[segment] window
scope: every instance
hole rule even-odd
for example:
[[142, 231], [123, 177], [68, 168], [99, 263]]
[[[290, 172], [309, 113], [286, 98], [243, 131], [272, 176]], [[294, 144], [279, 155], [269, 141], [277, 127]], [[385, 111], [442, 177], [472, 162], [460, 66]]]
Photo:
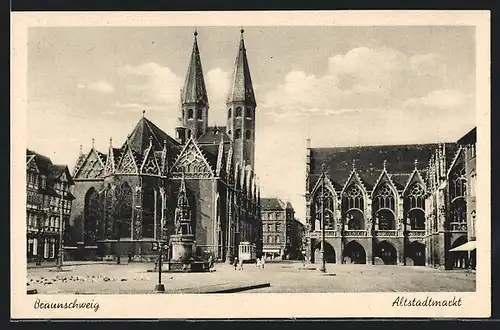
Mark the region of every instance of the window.
[[241, 107], [237, 107], [236, 110], [236, 118], [237, 118], [242, 116], [242, 109]]
[[232, 110], [233, 109], [229, 108], [228, 113], [228, 118], [229, 120], [232, 116]]
[[228, 135], [231, 135], [231, 130], [229, 130], [228, 133]]
[[252, 109], [250, 108], [246, 108], [245, 116], [247, 119], [251, 119], [252, 117]]
[[202, 109], [197, 109], [197, 114], [196, 116], [198, 120], [202, 120]]
[[275, 227], [276, 232], [279, 232], [280, 230], [280, 225], [281, 224], [277, 223], [276, 222]]
[[268, 213], [268, 220], [273, 220], [272, 214], [273, 215], [272, 213]]
[[267, 242], [269, 243], [273, 243], [273, 241], [272, 236], [268, 236], [267, 238]]
[[267, 231], [271, 232], [272, 230], [272, 226], [273, 225], [269, 224], [267, 226]]
[[275, 218], [276, 220], [280, 219], [280, 213], [278, 212], [275, 213]]
[[476, 172], [473, 170], [472, 169], [470, 176], [470, 195], [471, 197], [475, 197], [476, 195]]
[[185, 111], [186, 110], [182, 109], [182, 119], [184, 119], [185, 115]]
[[251, 139], [251, 131], [249, 130], [247, 130], [245, 134], [245, 138], [247, 139]]
[[276, 236], [276, 240], [275, 241], [276, 243], [280, 243], [280, 236]]
[[240, 139], [241, 137], [241, 129], [236, 129], [235, 133], [235, 137], [236, 139]]
[[189, 109], [188, 112], [188, 119], [192, 119], [193, 117], [193, 109]]

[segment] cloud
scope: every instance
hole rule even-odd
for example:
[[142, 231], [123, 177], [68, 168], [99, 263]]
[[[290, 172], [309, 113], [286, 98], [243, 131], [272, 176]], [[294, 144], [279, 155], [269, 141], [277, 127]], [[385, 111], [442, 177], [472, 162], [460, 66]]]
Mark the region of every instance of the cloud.
[[[395, 49], [389, 48], [375, 48], [359, 47], [351, 50], [345, 54], [341, 54], [328, 58], [328, 71], [323, 75], [319, 76], [296, 70], [287, 73], [279, 84], [268, 89], [263, 93], [261, 106], [271, 112], [284, 115], [282, 117], [291, 118], [295, 117], [300, 113], [319, 115], [331, 115], [385, 108], [396, 105], [401, 105], [406, 100], [425, 96], [434, 90], [444, 89], [447, 80], [446, 73], [446, 64], [440, 56], [432, 53], [409, 56]], [[431, 100], [427, 102], [432, 105]]]
[[179, 102], [182, 79], [175, 74], [170, 68], [162, 66], [156, 63], [150, 62], [136, 66], [128, 65], [118, 68], [118, 72], [129, 93], [134, 94], [127, 96], [148, 104], [160, 104], [172, 106], [177, 106]]
[[[107, 94], [112, 93], [115, 89], [111, 84], [103, 80], [101, 80], [96, 82], [88, 84], [87, 88], [90, 90], [103, 93], [103, 94]], [[78, 83], [78, 88], [82, 88], [81, 86], [83, 85], [79, 84]]]
[[469, 95], [457, 90], [437, 90], [431, 92], [427, 95], [423, 97], [415, 98], [408, 99], [405, 103], [406, 106], [414, 108], [421, 107], [426, 107], [440, 109], [444, 110], [449, 109], [456, 109], [464, 106], [470, 103], [473, 99], [473, 95]]

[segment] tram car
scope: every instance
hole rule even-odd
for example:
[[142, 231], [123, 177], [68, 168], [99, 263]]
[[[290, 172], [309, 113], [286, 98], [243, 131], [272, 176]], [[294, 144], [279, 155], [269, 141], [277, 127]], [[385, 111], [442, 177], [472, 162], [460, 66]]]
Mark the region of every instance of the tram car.
[[240, 260], [245, 262], [254, 261], [256, 260], [256, 246], [254, 243], [246, 242], [241, 242], [239, 245], [239, 258]]

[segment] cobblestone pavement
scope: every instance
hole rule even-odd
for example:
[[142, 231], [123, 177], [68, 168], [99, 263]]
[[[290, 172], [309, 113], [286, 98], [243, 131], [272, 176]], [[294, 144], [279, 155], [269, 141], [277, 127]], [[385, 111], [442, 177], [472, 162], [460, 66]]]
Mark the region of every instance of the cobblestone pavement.
[[[298, 262], [288, 262], [284, 263], [267, 263], [264, 270], [246, 263], [243, 270], [236, 270], [228, 264], [216, 264], [216, 271], [211, 273], [162, 273], [162, 280], [168, 293], [191, 292], [195, 293], [202, 288], [223, 286], [229, 284], [235, 286], [270, 282], [270, 287], [245, 291], [247, 293], [256, 293], [271, 292], [278, 293], [323, 292], [434, 292], [445, 291], [470, 292], [476, 289], [475, 273], [463, 271], [446, 271], [423, 267], [370, 265], [342, 265], [328, 264], [326, 275], [316, 269], [319, 265], [303, 265]], [[46, 294], [55, 293], [73, 293], [86, 294], [151, 293], [158, 280], [158, 274], [146, 271], [154, 266], [149, 263], [135, 263], [119, 265], [98, 263], [83, 265], [66, 265], [63, 272], [58, 272], [53, 268], [28, 268], [27, 289], [37, 289], [38, 293]]]

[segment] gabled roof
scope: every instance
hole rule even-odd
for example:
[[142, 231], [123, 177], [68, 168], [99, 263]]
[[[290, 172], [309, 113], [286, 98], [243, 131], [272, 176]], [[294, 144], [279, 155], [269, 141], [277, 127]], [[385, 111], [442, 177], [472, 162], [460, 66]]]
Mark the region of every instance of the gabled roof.
[[229, 91], [227, 97], [227, 102], [243, 102], [248, 105], [256, 106], [256, 102], [249, 68], [243, 36], [243, 28], [241, 31], [241, 38], [240, 42], [237, 56], [235, 61], [235, 65], [233, 73], [231, 77], [231, 83]]
[[63, 173], [66, 173], [69, 183], [69, 184], [73, 184], [71, 173], [66, 165], [61, 165], [53, 164], [50, 158], [40, 154], [26, 148], [26, 156], [28, 161], [34, 161], [40, 172], [40, 173], [46, 177], [48, 182], [54, 182], [58, 180]]
[[181, 103], [184, 104], [190, 104], [190, 103], [203, 105], [208, 106], [208, 99], [204, 79], [202, 66], [197, 42], [197, 32], [195, 32], [194, 42], [191, 56], [190, 61], [185, 79], [184, 85], [183, 89], [181, 93]]
[[[383, 166], [384, 159], [386, 162], [387, 170], [393, 182], [398, 189], [403, 189], [414, 168], [414, 162], [416, 158], [421, 163], [427, 163], [430, 158], [434, 153], [439, 144], [414, 144], [410, 145], [390, 145], [370, 146], [323, 148], [311, 148], [310, 191], [314, 186], [321, 174], [321, 167], [324, 162], [327, 175], [337, 189], [342, 189], [351, 175], [353, 159], [355, 162], [356, 172], [366, 189], [371, 190], [380, 176]], [[450, 163], [458, 147], [455, 143], [446, 143], [446, 155], [447, 163]], [[426, 169], [421, 169], [421, 175], [426, 176]]]
[[230, 142], [231, 138], [227, 135], [226, 131], [226, 127], [220, 127], [215, 126], [211, 127], [208, 127], [206, 132], [201, 137], [197, 139], [197, 143], [200, 144], [217, 144], [219, 143], [221, 139], [221, 134], [222, 136], [223, 142], [228, 143]]
[[[149, 147], [149, 141], [151, 136], [152, 138], [153, 149], [156, 151], [162, 150], [164, 141], [166, 141], [168, 149], [170, 147], [178, 146], [179, 144], [176, 140], [171, 137], [166, 133], [145, 117], [142, 117], [137, 124], [132, 132], [128, 138], [128, 143], [131, 149], [138, 154], [143, 155], [145, 150]], [[127, 144], [126, 140], [123, 146]]]
[[275, 210], [283, 210], [283, 206], [279, 198], [260, 198], [261, 209], [262, 211]]

